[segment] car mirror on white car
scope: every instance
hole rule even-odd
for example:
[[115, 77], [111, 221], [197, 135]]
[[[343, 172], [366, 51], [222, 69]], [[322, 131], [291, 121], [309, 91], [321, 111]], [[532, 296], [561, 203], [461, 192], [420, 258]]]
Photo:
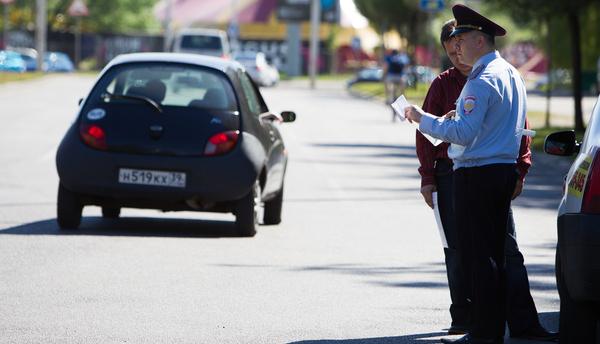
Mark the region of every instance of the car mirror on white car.
[[280, 113], [283, 120], [283, 122], [293, 122], [296, 120], [296, 116], [295, 112], [291, 111], [284, 111]]
[[576, 141], [575, 131], [571, 130], [567, 131], [561, 131], [552, 133], [547, 136], [544, 143], [544, 151], [549, 154], [553, 155], [566, 156], [570, 156], [579, 151], [580, 143]]

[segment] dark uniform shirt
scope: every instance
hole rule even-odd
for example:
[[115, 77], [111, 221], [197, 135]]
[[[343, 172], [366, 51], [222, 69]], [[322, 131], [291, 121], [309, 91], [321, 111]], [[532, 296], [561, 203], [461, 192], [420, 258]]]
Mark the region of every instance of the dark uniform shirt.
[[[441, 73], [432, 83], [429, 89], [422, 108], [424, 111], [439, 117], [443, 116], [448, 112], [455, 109], [455, 103], [467, 81], [467, 77], [461, 74], [457, 69], [453, 67]], [[435, 161], [439, 159], [444, 159], [449, 160], [447, 151], [450, 144], [445, 142], [437, 146], [433, 146], [418, 130], [416, 136], [416, 150], [420, 165], [418, 170], [421, 176], [421, 186], [430, 185], [435, 185]], [[522, 138], [517, 161], [517, 167], [522, 181], [531, 165], [530, 137], [524, 136]], [[529, 127], [527, 121], [525, 127]]]

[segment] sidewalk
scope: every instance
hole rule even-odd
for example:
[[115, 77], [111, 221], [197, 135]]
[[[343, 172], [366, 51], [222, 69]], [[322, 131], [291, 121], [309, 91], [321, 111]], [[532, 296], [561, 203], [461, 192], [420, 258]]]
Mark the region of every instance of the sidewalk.
[[[551, 116], [550, 121], [552, 126], [557, 126], [574, 127], [574, 99], [570, 96], [553, 96], [550, 100], [550, 110]], [[547, 105], [547, 100], [545, 96], [537, 94], [532, 94], [528, 94], [527, 105], [528, 111], [535, 111], [545, 113]], [[587, 96], [582, 98], [582, 107], [584, 122], [587, 123], [592, 113], [595, 103], [598, 98], [595, 96]]]

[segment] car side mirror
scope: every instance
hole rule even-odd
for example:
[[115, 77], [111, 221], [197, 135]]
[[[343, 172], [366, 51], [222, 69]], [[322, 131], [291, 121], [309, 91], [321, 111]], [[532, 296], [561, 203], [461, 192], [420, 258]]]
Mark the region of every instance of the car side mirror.
[[293, 122], [296, 120], [296, 116], [295, 112], [291, 111], [284, 111], [280, 113], [283, 120], [283, 122]]
[[81, 105], [82, 101], [83, 103], [83, 98], [80, 98], [78, 101], [78, 105]]
[[575, 153], [579, 152], [580, 144], [576, 141], [575, 130], [571, 130], [569, 131], [561, 131], [552, 133], [548, 135], [545, 139], [544, 146], [544, 150], [547, 154], [563, 156], [569, 156]]

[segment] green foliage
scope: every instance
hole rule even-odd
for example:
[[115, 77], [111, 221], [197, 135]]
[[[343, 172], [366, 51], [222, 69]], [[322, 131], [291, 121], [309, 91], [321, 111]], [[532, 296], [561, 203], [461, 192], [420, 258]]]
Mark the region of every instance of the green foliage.
[[[112, 0], [108, 1], [86, 0], [90, 16], [82, 18], [83, 32], [110, 33], [154, 33], [160, 31], [160, 24], [151, 12], [157, 0]], [[76, 18], [71, 17], [66, 13], [73, 0], [47, 0], [49, 26], [54, 30], [72, 30], [76, 23]], [[16, 0], [10, 7], [10, 16], [11, 26], [15, 28], [28, 29], [35, 27], [35, 1], [27, 0]]]
[[372, 27], [380, 33], [390, 30], [395, 30], [408, 40], [409, 45], [413, 46], [420, 43], [424, 43], [432, 39], [427, 28], [428, 19], [435, 16], [423, 11], [419, 8], [419, 2], [414, 0], [354, 0], [357, 8], [369, 21]]
[[534, 37], [537, 44], [545, 50], [547, 46], [548, 24], [549, 22], [552, 50], [550, 54], [554, 68], [570, 68], [572, 64], [571, 38], [569, 25], [566, 14], [570, 11], [574, 11], [579, 15], [581, 32], [582, 66], [584, 70], [594, 70], [600, 53], [600, 36], [596, 33], [600, 32], [600, 6], [597, 0], [487, 0], [488, 5], [494, 10], [506, 13], [519, 25], [517, 32], [525, 28], [536, 32]]

